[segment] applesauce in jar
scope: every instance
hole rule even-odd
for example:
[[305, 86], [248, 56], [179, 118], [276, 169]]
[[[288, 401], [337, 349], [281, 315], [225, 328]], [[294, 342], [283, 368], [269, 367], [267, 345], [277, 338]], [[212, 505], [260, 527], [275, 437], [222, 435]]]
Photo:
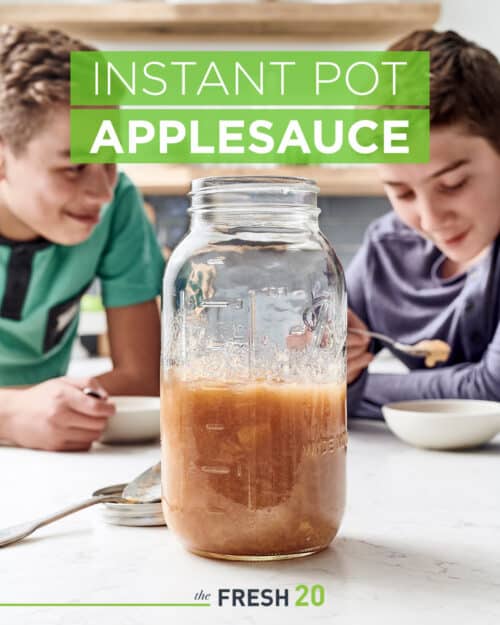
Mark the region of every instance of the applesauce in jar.
[[162, 463], [164, 470], [163, 506], [168, 526], [176, 532], [187, 548], [201, 555], [232, 559], [276, 559], [310, 554], [327, 547], [337, 533], [344, 510], [346, 435], [345, 387], [332, 384], [285, 383], [260, 381], [249, 383], [218, 383], [208, 379], [183, 380], [171, 371], [164, 383], [162, 413], [162, 437], [164, 441]]
[[168, 526], [190, 551], [208, 557], [243, 560], [271, 560], [305, 556], [326, 548], [338, 532], [345, 502], [347, 300], [343, 270], [335, 252], [318, 227], [317, 187], [313, 181], [300, 178], [252, 176], [208, 178], [193, 181], [190, 230], [170, 256], [163, 283], [161, 410], [162, 442], [162, 504]]

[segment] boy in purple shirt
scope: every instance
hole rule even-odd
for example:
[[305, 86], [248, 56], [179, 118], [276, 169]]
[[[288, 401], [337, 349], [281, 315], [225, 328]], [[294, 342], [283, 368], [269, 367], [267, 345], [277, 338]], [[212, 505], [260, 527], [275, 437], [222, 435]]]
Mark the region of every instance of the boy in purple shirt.
[[386, 164], [376, 166], [394, 210], [369, 226], [363, 245], [347, 270], [349, 301], [349, 327], [381, 332], [407, 344], [433, 338], [445, 340], [452, 348], [449, 360], [432, 369], [426, 368], [423, 358], [410, 357], [394, 352], [410, 369], [410, 373], [397, 375], [368, 373], [367, 366], [382, 344], [350, 332], [348, 342], [348, 403], [350, 416], [381, 418], [381, 405], [389, 402], [414, 399], [458, 398], [500, 401], [500, 121], [500, 64], [492, 54], [452, 32], [439, 33], [429, 30], [412, 33], [392, 46], [390, 50], [429, 50], [431, 59], [431, 120], [430, 161], [424, 164]]

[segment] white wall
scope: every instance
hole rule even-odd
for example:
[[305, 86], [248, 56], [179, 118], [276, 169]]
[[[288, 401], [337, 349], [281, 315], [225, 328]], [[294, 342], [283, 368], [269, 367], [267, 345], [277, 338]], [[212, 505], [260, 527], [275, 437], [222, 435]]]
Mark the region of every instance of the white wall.
[[500, 2], [496, 0], [442, 0], [442, 9], [441, 18], [435, 27], [441, 30], [448, 29], [455, 30], [464, 36], [489, 49], [500, 58], [500, 39], [499, 35], [500, 23]]

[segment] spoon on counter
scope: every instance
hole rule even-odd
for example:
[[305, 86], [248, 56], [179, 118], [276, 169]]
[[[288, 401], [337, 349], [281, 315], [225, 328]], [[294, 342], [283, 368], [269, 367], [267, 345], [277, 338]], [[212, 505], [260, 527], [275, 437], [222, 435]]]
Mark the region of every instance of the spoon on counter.
[[23, 539], [42, 527], [73, 513], [99, 503], [133, 503], [140, 504], [161, 502], [160, 462], [142, 473], [124, 487], [121, 493], [110, 487], [103, 488], [98, 492], [110, 490], [115, 492], [111, 494], [96, 494], [85, 500], [67, 507], [53, 514], [21, 524], [0, 530], [0, 547], [10, 545]]
[[428, 367], [433, 367], [439, 362], [446, 362], [449, 357], [451, 349], [447, 343], [438, 339], [429, 339], [420, 341], [415, 344], [407, 344], [397, 341], [386, 335], [380, 333], [354, 328], [349, 328], [350, 333], [368, 336], [378, 339], [383, 342], [390, 345], [395, 349], [408, 355], [412, 356], [425, 358], [425, 365]]

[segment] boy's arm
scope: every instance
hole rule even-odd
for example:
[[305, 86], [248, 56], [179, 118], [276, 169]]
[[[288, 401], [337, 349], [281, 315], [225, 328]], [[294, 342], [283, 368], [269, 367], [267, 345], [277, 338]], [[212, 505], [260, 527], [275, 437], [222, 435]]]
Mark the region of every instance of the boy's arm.
[[160, 320], [157, 302], [154, 299], [143, 303], [127, 306], [108, 308], [106, 312], [113, 370], [102, 375], [97, 378], [110, 395], [146, 395], [155, 396], [159, 395], [160, 373]]
[[492, 340], [480, 361], [476, 363], [461, 363], [456, 365], [434, 369], [412, 371], [406, 374], [370, 374], [366, 376], [363, 401], [360, 405], [358, 411], [360, 416], [381, 416], [381, 406], [386, 403], [400, 401], [418, 399], [439, 399], [444, 398], [477, 399], [495, 401], [500, 401], [500, 324]]
[[152, 225], [147, 218], [139, 191], [124, 174], [120, 174], [114, 202], [111, 208], [111, 225], [107, 245], [99, 262], [96, 273], [100, 280], [103, 300], [106, 310], [113, 370], [100, 376], [99, 380], [111, 395], [158, 395], [160, 380], [160, 321], [156, 297], [161, 291], [164, 262]]
[[[362, 245], [349, 265], [346, 272], [346, 282], [348, 294], [348, 304], [351, 311], [369, 328], [370, 326], [367, 310], [366, 301], [365, 284], [368, 272], [368, 266], [370, 251], [370, 237], [368, 232], [365, 237]], [[368, 371], [366, 367], [359, 376], [352, 382], [348, 385], [347, 402], [347, 408], [348, 416], [357, 416], [362, 402], [368, 377]], [[369, 345], [368, 349], [373, 355], [377, 350], [374, 340]]]

